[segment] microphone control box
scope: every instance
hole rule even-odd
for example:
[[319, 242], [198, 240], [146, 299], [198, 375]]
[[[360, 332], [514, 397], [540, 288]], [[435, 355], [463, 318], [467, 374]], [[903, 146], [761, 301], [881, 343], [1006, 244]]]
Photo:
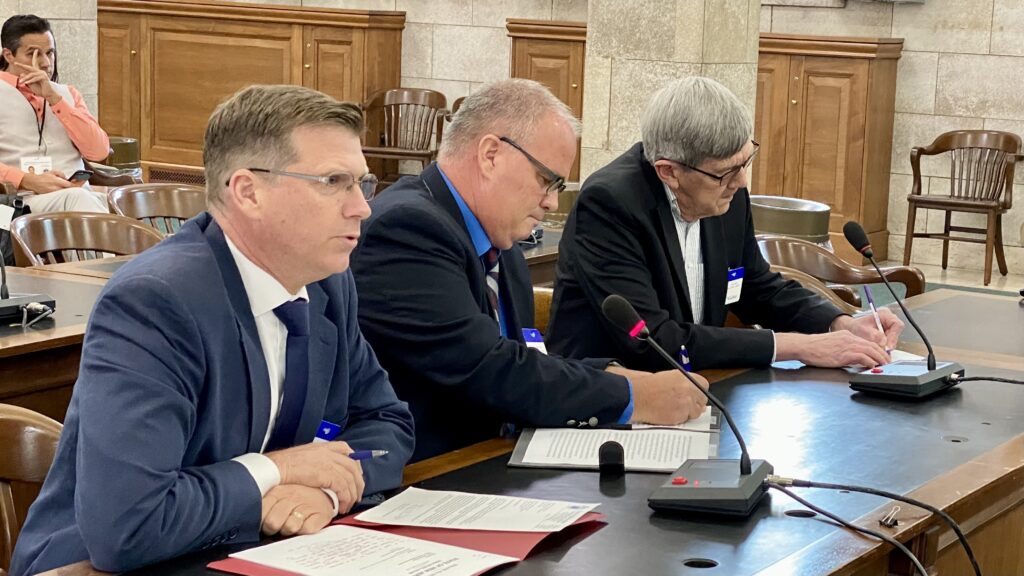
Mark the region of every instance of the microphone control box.
[[928, 370], [927, 360], [904, 360], [865, 370], [853, 376], [850, 380], [850, 387], [855, 390], [871, 394], [894, 396], [913, 399], [923, 398], [955, 386], [958, 381], [953, 375], [963, 376], [966, 370], [956, 362], [937, 362], [935, 370]]
[[711, 459], [707, 460], [688, 460], [670, 476], [666, 482], [654, 491], [648, 499], [648, 504], [652, 509], [677, 513], [682, 512], [736, 516], [749, 516], [767, 492], [764, 480], [775, 471], [771, 464], [763, 460], [751, 460], [751, 474], [743, 475], [739, 474], [739, 459]]
[[[0, 299], [0, 319], [15, 319], [20, 322], [23, 315], [23, 309], [26, 305], [35, 304], [40, 304], [55, 310], [56, 306], [55, 301], [52, 297], [42, 294], [12, 294], [10, 298], [4, 299]], [[30, 311], [30, 318], [33, 315]]]

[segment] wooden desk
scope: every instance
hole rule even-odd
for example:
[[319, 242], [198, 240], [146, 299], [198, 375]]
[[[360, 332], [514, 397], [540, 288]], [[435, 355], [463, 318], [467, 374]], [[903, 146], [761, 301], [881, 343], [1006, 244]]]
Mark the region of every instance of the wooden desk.
[[117, 257], [69, 262], [40, 266], [34, 268], [43, 271], [107, 280], [124, 264], [133, 259], [135, 255], [126, 255]]
[[32, 268], [11, 268], [7, 270], [9, 286], [12, 293], [44, 293], [56, 299], [56, 311], [52, 317], [41, 321], [31, 328], [6, 325], [0, 326], [0, 402], [22, 406], [39, 412], [62, 422], [70, 400], [72, 387], [77, 377], [83, 338], [88, 317], [105, 280], [54, 273]]
[[[986, 574], [1024, 574], [1024, 552], [1019, 545], [1024, 519], [1024, 386], [972, 381], [924, 403], [882, 399], [851, 392], [841, 371], [806, 368], [799, 370], [767, 369], [710, 374], [715, 392], [731, 410], [755, 457], [767, 459], [781, 475], [826, 481], [873, 485], [922, 499], [946, 510], [961, 523]], [[506, 468], [509, 441], [493, 440], [407, 467], [405, 480], [429, 488], [599, 502], [610, 523], [584, 540], [543, 550], [502, 574], [660, 574], [691, 573], [681, 563], [690, 558], [709, 558], [719, 563], [717, 574], [910, 574], [887, 545], [853, 535], [817, 519], [789, 518], [784, 512], [801, 507], [780, 494], [773, 494], [750, 518], [726, 520], [710, 517], [682, 517], [650, 512], [645, 500], [665, 475], [628, 473], [622, 481], [606, 482], [594, 473]], [[1012, 298], [949, 291], [911, 299], [922, 326], [934, 332], [961, 317], [974, 317], [969, 326], [988, 326], [982, 337], [956, 348], [936, 333], [933, 341], [964, 357], [969, 374], [1024, 377], [1023, 373], [995, 365], [1007, 359], [970, 352], [1002, 347], [1017, 333], [1001, 329], [1024, 322], [1024, 309]], [[967, 560], [947, 527], [905, 504], [891, 534], [913, 548], [936, 575], [968, 574]], [[892, 502], [864, 495], [804, 490], [803, 494], [819, 505], [861, 525], [878, 529], [877, 520], [892, 508]], [[233, 547], [192, 555], [135, 572], [139, 574], [212, 574], [204, 565], [240, 548]], [[721, 457], [737, 457], [736, 441], [726, 433], [720, 445]], [[90, 574], [87, 563], [60, 574]], [[993, 306], [997, 317], [978, 315]]]
[[562, 232], [557, 229], [545, 228], [543, 238], [534, 246], [527, 247], [523, 245], [523, 252], [528, 264], [532, 285], [550, 286], [554, 283], [558, 258], [558, 245], [560, 241]]

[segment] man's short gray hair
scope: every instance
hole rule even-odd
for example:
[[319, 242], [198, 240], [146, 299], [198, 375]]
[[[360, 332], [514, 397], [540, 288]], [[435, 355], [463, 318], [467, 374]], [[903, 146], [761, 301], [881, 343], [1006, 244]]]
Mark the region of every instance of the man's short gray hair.
[[445, 131], [439, 150], [439, 159], [457, 157], [475, 148], [480, 138], [489, 133], [507, 137], [522, 143], [530, 138], [546, 116], [553, 113], [568, 124], [578, 137], [580, 133], [580, 123], [573, 115], [570, 109], [542, 85], [532, 80], [520, 79], [508, 79], [488, 84], [465, 99]]
[[707, 159], [723, 159], [731, 157], [741, 150], [751, 138], [753, 125], [749, 112], [740, 100], [727, 88], [714, 80], [703, 77], [689, 77], [671, 81], [653, 96], [642, 114], [641, 127], [645, 157], [652, 163], [660, 159], [668, 159], [695, 167]]
[[298, 86], [280, 85], [254, 85], [240, 91], [218, 106], [211, 116], [206, 130], [203, 156], [207, 183], [207, 204], [211, 206], [221, 202], [221, 192], [233, 171], [254, 167], [269, 169], [280, 169], [295, 161], [296, 154], [291, 135], [298, 128], [308, 126], [332, 126], [346, 129], [360, 137], [365, 124], [358, 105], [339, 101], [318, 91]]

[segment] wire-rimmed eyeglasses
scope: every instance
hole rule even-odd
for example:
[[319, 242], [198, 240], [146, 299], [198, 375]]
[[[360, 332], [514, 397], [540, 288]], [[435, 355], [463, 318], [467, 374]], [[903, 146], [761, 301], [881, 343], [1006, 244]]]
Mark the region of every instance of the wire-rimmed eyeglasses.
[[733, 178], [737, 176], [741, 170], [749, 169], [756, 157], [759, 150], [759, 143], [751, 139], [751, 143], [754, 145], [754, 149], [749, 158], [743, 163], [730, 169], [721, 175], [717, 175], [700, 169], [694, 166], [673, 160], [670, 161], [697, 172], [717, 181], [720, 186], [726, 186], [732, 183]]
[[366, 200], [370, 200], [375, 194], [379, 181], [375, 174], [369, 173], [357, 179], [353, 174], [343, 171], [339, 171], [324, 175], [315, 175], [279, 170], [259, 168], [247, 168], [253, 172], [264, 173], [301, 179], [318, 182], [326, 188], [328, 195], [332, 195], [350, 190], [357, 183], [362, 195]]
[[565, 178], [559, 175], [534, 157], [521, 146], [509, 137], [501, 136], [499, 139], [515, 148], [529, 160], [546, 184], [545, 189], [545, 194], [560, 194], [566, 187]]

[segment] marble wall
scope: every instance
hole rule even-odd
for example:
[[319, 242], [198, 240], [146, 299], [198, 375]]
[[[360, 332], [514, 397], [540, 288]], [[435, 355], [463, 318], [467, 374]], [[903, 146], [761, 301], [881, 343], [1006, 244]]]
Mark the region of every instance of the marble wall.
[[[848, 0], [844, 8], [785, 7], [764, 5], [761, 9], [761, 32], [846, 36], [897, 37], [905, 39], [903, 57], [899, 60], [888, 219], [890, 258], [902, 258], [906, 230], [907, 200], [912, 185], [909, 152], [912, 147], [930, 143], [938, 134], [955, 129], [989, 129], [1009, 131], [1024, 136], [1024, 0], [929, 0], [923, 4], [892, 4]], [[1004, 218], [1003, 230], [1009, 269], [1016, 274], [1024, 271], [1024, 205], [1024, 163], [1017, 164], [1013, 195], [1017, 203]], [[983, 265], [983, 245], [952, 243], [950, 247], [950, 267], [980, 269]], [[934, 158], [922, 161], [923, 187], [938, 194], [948, 189], [948, 164]], [[941, 241], [915, 239], [912, 262], [937, 265], [941, 259]], [[918, 215], [916, 227], [920, 231], [942, 231], [943, 213], [931, 212], [925, 217]], [[984, 226], [984, 218], [977, 215], [955, 214], [953, 224]]]
[[74, 85], [82, 94], [92, 112], [97, 114], [97, 45], [96, 0], [0, 0], [0, 21], [4, 21], [15, 14], [34, 14], [47, 19], [51, 22], [58, 51], [58, 66], [62, 83]]
[[732, 89], [753, 110], [756, 93], [756, 71], [760, 0], [590, 0], [586, 62], [581, 161], [581, 179], [606, 164], [639, 140], [639, 114], [651, 94], [671, 79], [689, 75], [703, 75], [713, 77]]

